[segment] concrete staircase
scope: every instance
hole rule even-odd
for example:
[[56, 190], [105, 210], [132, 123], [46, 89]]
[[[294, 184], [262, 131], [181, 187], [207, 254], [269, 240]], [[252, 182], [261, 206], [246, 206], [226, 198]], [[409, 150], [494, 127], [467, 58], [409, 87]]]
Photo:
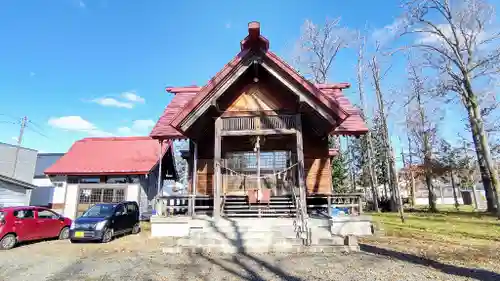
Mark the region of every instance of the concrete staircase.
[[298, 238], [293, 226], [293, 219], [285, 218], [267, 218], [263, 219], [255, 218], [239, 218], [237, 219], [226, 219], [214, 220], [210, 219], [191, 221], [189, 228], [189, 234], [182, 237], [170, 237], [165, 242], [163, 249], [165, 253], [197, 252], [212, 253], [256, 253], [279, 252], [289, 253], [292, 252], [328, 252], [351, 251], [358, 249], [357, 243], [354, 245], [350, 245], [348, 240], [343, 237], [336, 237], [332, 236], [328, 225], [328, 221], [324, 222], [310, 224], [312, 236], [310, 246], [304, 246], [302, 238]]

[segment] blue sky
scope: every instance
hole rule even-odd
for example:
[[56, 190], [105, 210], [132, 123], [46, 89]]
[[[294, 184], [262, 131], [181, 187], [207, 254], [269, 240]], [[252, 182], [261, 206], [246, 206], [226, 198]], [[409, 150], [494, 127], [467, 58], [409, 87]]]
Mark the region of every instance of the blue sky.
[[[353, 29], [363, 29], [366, 25], [370, 34], [392, 23], [400, 13], [398, 0], [375, 1], [182, 1], [55, 0], [49, 1], [35, 0], [27, 1], [4, 0], [0, 4], [0, 36], [2, 42], [0, 47], [0, 141], [13, 143], [19, 132], [18, 119], [26, 115], [30, 121], [22, 145], [45, 152], [65, 152], [75, 140], [94, 135], [146, 135], [172, 97], [163, 90], [167, 86], [202, 85], [239, 51], [239, 42], [246, 34], [248, 21], [260, 20], [262, 32], [270, 41], [271, 49], [286, 60], [291, 61], [294, 45], [300, 34], [300, 28], [307, 18], [318, 24], [326, 19], [341, 16], [343, 25]], [[341, 53], [335, 62], [330, 81], [355, 83], [355, 58], [352, 50]], [[388, 78], [384, 83], [397, 86], [401, 78]], [[346, 94], [357, 102], [354, 86]], [[446, 128], [452, 132], [461, 125]], [[396, 71], [403, 66], [396, 64]], [[393, 123], [393, 135], [397, 131]]]

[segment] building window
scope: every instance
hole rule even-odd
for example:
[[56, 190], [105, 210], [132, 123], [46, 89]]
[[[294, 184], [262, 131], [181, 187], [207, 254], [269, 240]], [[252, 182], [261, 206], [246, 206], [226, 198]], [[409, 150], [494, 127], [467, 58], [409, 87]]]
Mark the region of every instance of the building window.
[[110, 176], [106, 177], [106, 183], [111, 184], [115, 184], [122, 183], [120, 184], [128, 183], [128, 179], [127, 176]]
[[80, 177], [79, 179], [79, 183], [100, 183], [100, 178], [98, 177]]
[[68, 176], [67, 181], [67, 183], [72, 184], [77, 184], [79, 182], [79, 178], [74, 176]]
[[125, 189], [119, 188], [114, 189], [112, 188], [88, 188], [84, 189], [80, 189], [79, 194], [79, 203], [82, 204], [110, 203], [116, 203], [125, 200]]
[[114, 190], [112, 189], [104, 189], [103, 192], [103, 200], [101, 200], [105, 203], [111, 203], [115, 202], [113, 200]]
[[61, 182], [54, 182], [53, 185], [54, 187], [59, 188], [63, 187], [63, 183]]
[[140, 181], [140, 177], [137, 175], [131, 175], [129, 176], [130, 182], [131, 183], [139, 183]]

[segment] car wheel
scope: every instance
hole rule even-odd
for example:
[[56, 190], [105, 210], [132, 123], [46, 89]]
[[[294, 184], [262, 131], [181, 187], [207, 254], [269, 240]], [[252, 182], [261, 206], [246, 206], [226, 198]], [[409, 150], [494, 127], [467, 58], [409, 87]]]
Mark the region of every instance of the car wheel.
[[104, 232], [104, 233], [101, 240], [102, 243], [107, 243], [111, 241], [113, 237], [113, 233], [112, 229], [106, 229]]
[[138, 234], [140, 231], [141, 230], [140, 225], [138, 222], [137, 224], [135, 224], [132, 230], [132, 234]]
[[5, 250], [11, 249], [16, 245], [17, 241], [17, 239], [15, 235], [13, 234], [6, 234], [0, 241], [0, 249]]
[[59, 235], [59, 240], [65, 240], [69, 238], [69, 227], [63, 227], [60, 232]]

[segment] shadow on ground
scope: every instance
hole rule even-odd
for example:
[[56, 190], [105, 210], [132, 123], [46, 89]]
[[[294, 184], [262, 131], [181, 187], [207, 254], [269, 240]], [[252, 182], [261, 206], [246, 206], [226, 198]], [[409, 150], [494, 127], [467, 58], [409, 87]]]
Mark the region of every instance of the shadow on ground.
[[360, 247], [361, 251], [379, 255], [385, 256], [403, 261], [412, 263], [433, 268], [447, 274], [464, 277], [471, 278], [482, 281], [495, 281], [500, 280], [500, 274], [491, 271], [480, 269], [469, 268], [456, 266], [425, 258], [414, 255], [378, 247], [372, 245], [362, 244], [360, 242]]
[[249, 275], [244, 275], [237, 271], [228, 267], [204, 254], [197, 254], [197, 256], [201, 257], [209, 262], [222, 268], [226, 271], [244, 280], [267, 280], [250, 266], [245, 264], [240, 257], [247, 259], [259, 265], [261, 269], [267, 270], [283, 280], [292, 281], [303, 281], [302, 279], [291, 275], [278, 267], [267, 262], [248, 252], [248, 251], [245, 247], [241, 231], [235, 220], [227, 219], [231, 224], [233, 230], [236, 235], [235, 239], [230, 238], [222, 231], [220, 229], [213, 220], [209, 220], [210, 225], [215, 231], [221, 235], [232, 245], [238, 249], [236, 254], [233, 255], [231, 261], [232, 262], [248, 274]]

